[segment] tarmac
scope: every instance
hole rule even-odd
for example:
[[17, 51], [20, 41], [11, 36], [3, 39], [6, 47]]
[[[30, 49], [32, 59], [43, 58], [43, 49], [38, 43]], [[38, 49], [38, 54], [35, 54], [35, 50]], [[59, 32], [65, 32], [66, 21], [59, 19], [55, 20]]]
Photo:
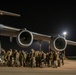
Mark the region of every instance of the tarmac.
[[35, 68], [25, 67], [0, 67], [0, 75], [76, 75], [76, 60], [65, 60], [65, 64], [63, 66], [56, 68], [48, 67], [40, 68], [38, 67], [39, 68], [33, 67]]

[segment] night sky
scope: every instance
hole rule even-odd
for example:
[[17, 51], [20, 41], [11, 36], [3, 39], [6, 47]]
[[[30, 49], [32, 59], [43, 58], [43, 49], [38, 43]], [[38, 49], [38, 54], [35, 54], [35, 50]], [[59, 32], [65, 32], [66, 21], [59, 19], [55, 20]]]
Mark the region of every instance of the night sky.
[[[30, 0], [26, 1], [28, 0], [21, 2], [23, 1], [19, 2], [21, 1], [13, 1], [11, 0], [6, 2], [4, 1], [5, 2], [1, 1], [0, 2], [0, 10], [3, 10], [15, 13], [21, 14], [21, 17], [4, 16], [0, 16], [0, 23], [5, 25], [14, 27], [19, 28], [25, 28], [31, 31], [39, 33], [48, 35], [53, 36], [57, 36], [58, 34], [62, 35], [63, 31], [67, 31], [67, 36], [65, 37], [69, 40], [76, 41], [76, 6], [74, 2], [48, 2], [44, 1], [40, 2]], [[21, 48], [17, 45], [16, 40], [14, 37], [12, 44], [11, 42], [10, 44], [9, 37], [3, 37], [1, 36], [0, 38], [2, 43], [2, 47], [6, 49], [7, 51], [7, 49], [12, 48], [20, 49]], [[66, 55], [76, 55], [76, 46], [68, 46], [66, 49]], [[44, 50], [48, 48], [48, 47], [47, 43], [43, 43], [42, 41], [43, 45], [42, 43], [42, 49]], [[31, 47], [31, 48], [35, 47], [33, 48], [37, 49], [40, 47], [36, 46], [38, 47], [34, 46], [37, 44], [34, 42]], [[30, 48], [29, 46], [28, 51]]]

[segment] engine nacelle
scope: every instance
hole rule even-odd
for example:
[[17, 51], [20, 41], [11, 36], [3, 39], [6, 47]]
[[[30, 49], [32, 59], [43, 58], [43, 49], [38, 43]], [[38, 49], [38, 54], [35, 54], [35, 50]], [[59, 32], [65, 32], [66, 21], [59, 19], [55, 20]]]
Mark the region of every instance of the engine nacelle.
[[51, 49], [55, 51], [61, 51], [65, 50], [65, 49], [67, 46], [67, 42], [65, 38], [60, 36], [56, 38], [52, 38], [51, 41]]
[[26, 30], [22, 30], [18, 35], [17, 37], [17, 41], [18, 45], [20, 45], [22, 47], [27, 47], [31, 45], [33, 41], [33, 35], [30, 31]]

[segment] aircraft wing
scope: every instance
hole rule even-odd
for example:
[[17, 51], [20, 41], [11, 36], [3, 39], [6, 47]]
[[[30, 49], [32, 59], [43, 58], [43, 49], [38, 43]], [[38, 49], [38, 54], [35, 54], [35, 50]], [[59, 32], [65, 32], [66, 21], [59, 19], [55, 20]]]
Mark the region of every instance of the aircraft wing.
[[[0, 24], [0, 35], [4, 36], [8, 36], [17, 37], [17, 35], [21, 32], [19, 31], [25, 30], [23, 29], [22, 29], [11, 27]], [[29, 32], [31, 32], [32, 33], [35, 40], [45, 40], [49, 41], [51, 36], [41, 34], [29, 31]], [[25, 29], [26, 30], [24, 31], [28, 31], [28, 30]]]
[[0, 35], [4, 36], [8, 36], [17, 37], [17, 35], [20, 31], [21, 29], [11, 27], [3, 25], [4, 24], [0, 24]]
[[20, 14], [13, 13], [1, 10], [0, 11], [0, 15], [4, 15], [15, 16], [20, 17]]
[[40, 41], [50, 41], [51, 40], [51, 36], [46, 35], [33, 32], [32, 32], [34, 39]]
[[0, 24], [0, 35], [4, 36], [8, 36], [12, 37], [10, 36], [18, 38], [17, 39], [17, 43], [22, 47], [30, 46], [32, 44], [33, 40], [44, 41], [48, 41], [49, 42], [50, 40], [50, 45], [52, 50], [58, 51], [62, 51], [65, 50], [65, 49], [67, 45], [67, 44], [72, 45], [76, 45], [76, 42], [68, 40], [67, 40], [63, 37], [59, 36], [57, 37], [53, 37], [46, 35], [33, 32], [26, 29], [20, 29], [7, 26]]
[[70, 45], [75, 45], [76, 47], [76, 42], [68, 40], [67, 39], [67, 44]]

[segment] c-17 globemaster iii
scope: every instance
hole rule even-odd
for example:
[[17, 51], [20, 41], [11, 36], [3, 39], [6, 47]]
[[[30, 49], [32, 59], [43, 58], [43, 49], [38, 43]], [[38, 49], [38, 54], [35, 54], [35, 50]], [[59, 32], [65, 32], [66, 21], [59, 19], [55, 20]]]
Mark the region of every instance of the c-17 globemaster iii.
[[[33, 40], [44, 41], [50, 42], [50, 46], [52, 50], [57, 51], [64, 51], [68, 44], [69, 45], [75, 45], [76, 47], [76, 42], [68, 40], [65, 38], [61, 36], [54, 37], [52, 36], [42, 34], [34, 32], [31, 31], [26, 29], [26, 28], [21, 29], [7, 26], [2, 24], [0, 24], [0, 36], [4, 36], [15, 37], [17, 40], [17, 44], [18, 42], [19, 46], [23, 47], [27, 47], [31, 45], [33, 42]], [[0, 15], [7, 15], [12, 16], [16, 16], [20, 17], [20, 15], [18, 14], [8, 12], [0, 10]]]

